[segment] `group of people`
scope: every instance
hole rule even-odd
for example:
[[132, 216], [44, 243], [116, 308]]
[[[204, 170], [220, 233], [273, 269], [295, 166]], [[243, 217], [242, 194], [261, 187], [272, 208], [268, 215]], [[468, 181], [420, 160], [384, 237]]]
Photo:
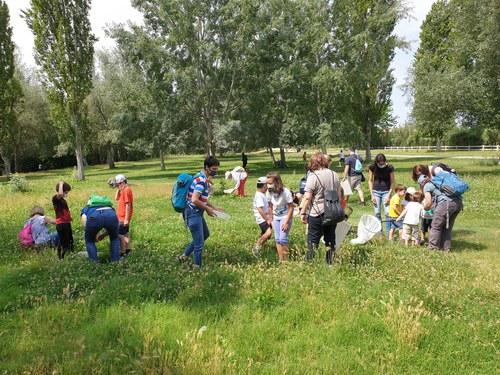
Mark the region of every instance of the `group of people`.
[[[96, 243], [109, 235], [110, 245], [111, 261], [116, 261], [130, 253], [130, 240], [129, 229], [133, 211], [133, 194], [125, 176], [121, 174], [115, 177], [117, 191], [114, 198], [119, 202], [115, 212], [109, 199], [93, 204], [91, 197], [81, 211], [81, 219], [88, 257], [93, 261], [98, 262]], [[43, 208], [39, 206], [33, 207], [30, 214], [30, 219], [25, 222], [24, 227], [31, 225], [31, 233], [33, 241], [33, 246], [37, 249], [48, 247], [56, 248], [59, 259], [63, 259], [66, 253], [73, 250], [74, 244], [73, 233], [71, 224], [73, 220], [66, 200], [72, 188], [67, 182], [59, 181], [56, 185], [56, 193], [52, 199], [55, 215], [55, 219], [46, 216]], [[56, 231], [51, 233], [46, 224], [56, 224]], [[106, 231], [98, 236], [102, 229]]]
[[[326, 263], [332, 264], [336, 241], [335, 234], [336, 224], [324, 224], [323, 220], [325, 209], [325, 190], [335, 190], [345, 206], [348, 196], [344, 196], [339, 175], [330, 169], [331, 158], [317, 151], [307, 162], [307, 176], [301, 189], [301, 199], [284, 185], [282, 178], [277, 172], [271, 172], [257, 180], [257, 188], [253, 202], [253, 213], [260, 230], [260, 235], [252, 251], [256, 257], [260, 257], [260, 250], [273, 234], [280, 262], [289, 261], [289, 234], [293, 222], [295, 203], [299, 206], [301, 222], [307, 225], [307, 249], [306, 259], [310, 261], [315, 257], [321, 238], [325, 239]], [[399, 229], [399, 235], [407, 244], [422, 245], [429, 230], [429, 248], [449, 251], [451, 247], [451, 234], [456, 217], [462, 209], [462, 197], [450, 197], [442, 193], [431, 181], [432, 176], [442, 172], [442, 168], [419, 164], [414, 167], [412, 177], [419, 186], [418, 191], [400, 184], [396, 185], [394, 167], [388, 163], [384, 154], [378, 154], [369, 168], [368, 183], [375, 216], [382, 222], [382, 211], [385, 215], [386, 229], [389, 240], [394, 239], [395, 231]], [[109, 205], [91, 205], [91, 200], [81, 211], [82, 224], [85, 231], [85, 242], [89, 258], [98, 262], [96, 243], [106, 236], [110, 237], [111, 260], [116, 261], [130, 252], [129, 228], [133, 210], [133, 194], [124, 175], [119, 175], [114, 179], [118, 188], [115, 198], [118, 202], [117, 212]], [[185, 262], [193, 255], [194, 268], [201, 268], [203, 250], [210, 233], [204, 214], [215, 217], [217, 211], [225, 210], [209, 202], [211, 179], [219, 173], [220, 162], [215, 156], [209, 156], [204, 159], [203, 169], [194, 176], [187, 193], [187, 205], [183, 213], [183, 218], [191, 233], [192, 240], [182, 254], [178, 256], [178, 261]], [[60, 260], [74, 246], [71, 225], [72, 218], [66, 200], [71, 188], [66, 182], [60, 181], [56, 187], [56, 193], [52, 200], [57, 219], [46, 217], [43, 208], [37, 206], [32, 209], [30, 221], [35, 245], [55, 246]], [[365, 200], [361, 186], [362, 175], [356, 162], [362, 160], [351, 147], [345, 166], [343, 177], [353, 189], [358, 191], [362, 204]], [[47, 223], [56, 224], [56, 233], [49, 233]], [[103, 234], [97, 235], [103, 229], [107, 231]], [[419, 236], [420, 220], [422, 224]]]

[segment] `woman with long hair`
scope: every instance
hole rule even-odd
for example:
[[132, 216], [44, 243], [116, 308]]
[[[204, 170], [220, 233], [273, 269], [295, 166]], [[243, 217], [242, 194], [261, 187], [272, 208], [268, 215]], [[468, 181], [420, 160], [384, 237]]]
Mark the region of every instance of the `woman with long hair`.
[[389, 213], [391, 195], [394, 190], [395, 185], [394, 168], [393, 166], [387, 163], [386, 156], [380, 153], [376, 155], [373, 164], [369, 166], [369, 187], [371, 196], [371, 200], [374, 206], [374, 213], [380, 222], [382, 222], [382, 210], [384, 213], [386, 224], [386, 233], [389, 234], [391, 224], [388, 219]]
[[275, 236], [275, 241], [277, 248], [280, 262], [288, 261], [289, 257], [289, 244], [288, 237], [292, 224], [294, 206], [292, 192], [284, 186], [280, 175], [276, 172], [269, 172], [266, 177], [267, 179], [267, 198], [269, 202], [269, 214], [272, 224]]

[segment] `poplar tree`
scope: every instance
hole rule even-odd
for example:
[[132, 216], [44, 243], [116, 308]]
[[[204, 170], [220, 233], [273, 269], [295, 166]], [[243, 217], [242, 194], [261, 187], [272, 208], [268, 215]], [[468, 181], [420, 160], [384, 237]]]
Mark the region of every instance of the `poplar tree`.
[[4, 162], [5, 172], [8, 177], [11, 172], [11, 163], [10, 158], [13, 151], [13, 139], [16, 128], [16, 123], [15, 106], [22, 94], [21, 88], [19, 83], [14, 76], [15, 70], [14, 44], [12, 40], [12, 27], [9, 26], [10, 20], [9, 11], [5, 2], [0, 0], [0, 154]]
[[59, 137], [61, 141], [69, 141], [73, 144], [77, 161], [78, 179], [85, 180], [83, 165], [84, 158], [83, 151], [87, 112], [84, 102], [92, 87], [94, 46], [96, 39], [92, 33], [89, 18], [91, 0], [31, 0], [29, 9], [23, 12], [29, 27], [34, 34], [35, 40], [34, 53], [35, 61], [40, 66], [41, 80], [48, 94], [48, 98], [52, 105], [51, 113], [60, 130]]

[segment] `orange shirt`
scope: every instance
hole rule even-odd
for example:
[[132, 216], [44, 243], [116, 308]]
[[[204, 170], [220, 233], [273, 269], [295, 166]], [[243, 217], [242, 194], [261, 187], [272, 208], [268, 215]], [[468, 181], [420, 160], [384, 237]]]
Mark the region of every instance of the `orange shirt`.
[[130, 202], [130, 215], [129, 220], [130, 222], [132, 218], [133, 208], [133, 196], [131, 188], [127, 186], [123, 190], [119, 192], [119, 195], [117, 211], [118, 220], [122, 223], [125, 219], [126, 211], [126, 204]]

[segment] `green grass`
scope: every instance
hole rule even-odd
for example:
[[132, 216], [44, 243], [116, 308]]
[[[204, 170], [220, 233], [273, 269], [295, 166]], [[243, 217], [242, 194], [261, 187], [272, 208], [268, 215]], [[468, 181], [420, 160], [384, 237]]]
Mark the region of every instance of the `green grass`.
[[[168, 197], [177, 174], [184, 171], [196, 173], [201, 167], [202, 156], [168, 157], [166, 173], [159, 171], [159, 160], [118, 164], [115, 172], [99, 166], [86, 169], [87, 181], [75, 182], [72, 170], [47, 171], [28, 174], [29, 193], [11, 193], [9, 185], [0, 185], [0, 373], [44, 373], [236, 374], [341, 374], [352, 373], [385, 374], [494, 374], [498, 370], [499, 268], [499, 166], [472, 159], [450, 159], [455, 153], [447, 152], [444, 161], [454, 166], [471, 185], [465, 196], [465, 208], [456, 221], [452, 253], [433, 252], [420, 248], [407, 248], [378, 238], [358, 248], [345, 243], [333, 268], [324, 265], [324, 251], [311, 263], [304, 263], [305, 227], [296, 217], [291, 232], [292, 261], [279, 266], [273, 244], [266, 244], [261, 262], [253, 258], [250, 251], [259, 233], [251, 208], [256, 179], [272, 169], [266, 154], [249, 155], [250, 178], [246, 185], [248, 198], [216, 195], [212, 202], [226, 208], [232, 219], [226, 222], [207, 217], [211, 235], [205, 247], [203, 271], [194, 273], [190, 264], [179, 264], [175, 258], [187, 244], [189, 236], [179, 215], [172, 210]], [[51, 250], [38, 254], [21, 252], [16, 236], [33, 205], [40, 204], [52, 215], [51, 200], [56, 182], [62, 177], [74, 187], [68, 200], [74, 219], [73, 227], [77, 251], [85, 250], [78, 212], [91, 193], [113, 196], [114, 191], [107, 187], [106, 180], [116, 173], [124, 173], [134, 185], [134, 216], [131, 226], [133, 255], [117, 265], [109, 263], [108, 241], [99, 242], [101, 264], [95, 265], [85, 259], [71, 256], [61, 262]], [[411, 168], [415, 163], [436, 161], [434, 153], [425, 159], [408, 156], [391, 158], [398, 182], [411, 185]], [[283, 172], [285, 184], [296, 190], [302, 173], [301, 153], [287, 155], [289, 168]], [[372, 213], [371, 207], [360, 207], [358, 197], [353, 195], [351, 223], [356, 224], [363, 213]], [[239, 156], [221, 158], [221, 171], [229, 170], [240, 163]], [[223, 175], [215, 179], [218, 188], [222, 189]]]

